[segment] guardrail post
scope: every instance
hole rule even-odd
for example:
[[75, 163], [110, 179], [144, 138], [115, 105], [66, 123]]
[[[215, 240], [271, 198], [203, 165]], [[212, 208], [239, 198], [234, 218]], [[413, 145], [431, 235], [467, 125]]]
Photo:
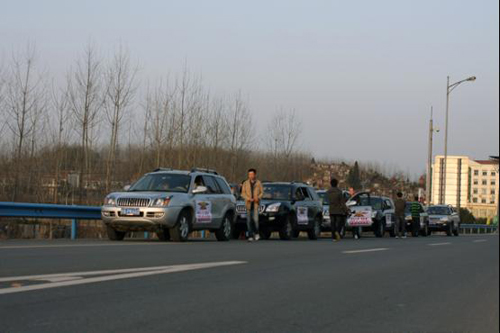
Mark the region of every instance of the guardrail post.
[[71, 240], [75, 240], [77, 239], [77, 235], [78, 221], [75, 219], [73, 219], [71, 225]]

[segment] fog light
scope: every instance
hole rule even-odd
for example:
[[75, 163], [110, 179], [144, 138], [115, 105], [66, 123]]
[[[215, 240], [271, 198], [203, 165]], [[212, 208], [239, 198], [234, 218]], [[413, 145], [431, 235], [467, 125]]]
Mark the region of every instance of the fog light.
[[160, 218], [164, 217], [165, 214], [160, 212], [159, 213], [155, 213], [154, 216], [156, 218]]
[[109, 217], [110, 216], [110, 212], [103, 212], [102, 215], [106, 217]]

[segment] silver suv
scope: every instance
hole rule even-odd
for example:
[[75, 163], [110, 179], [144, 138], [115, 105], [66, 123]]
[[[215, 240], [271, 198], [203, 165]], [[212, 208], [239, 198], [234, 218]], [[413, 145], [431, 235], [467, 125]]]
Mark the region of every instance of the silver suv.
[[128, 231], [147, 231], [156, 232], [160, 240], [167, 241], [171, 239], [176, 242], [183, 242], [187, 241], [192, 231], [206, 230], [214, 231], [218, 241], [227, 241], [231, 239], [235, 215], [236, 201], [226, 180], [214, 171], [205, 169], [194, 169], [190, 171], [178, 171], [170, 169], [159, 169], [147, 174], [131, 186], [126, 186], [123, 192], [110, 193], [105, 199], [102, 209], [102, 218], [107, 228], [109, 240], [123, 240]]

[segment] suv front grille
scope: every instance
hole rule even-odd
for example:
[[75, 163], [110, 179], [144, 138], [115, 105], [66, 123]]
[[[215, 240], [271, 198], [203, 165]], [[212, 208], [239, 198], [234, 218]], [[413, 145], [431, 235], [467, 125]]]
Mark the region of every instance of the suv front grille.
[[117, 201], [118, 206], [121, 207], [148, 207], [150, 204], [150, 199], [146, 198], [119, 198]]
[[247, 212], [246, 207], [245, 205], [237, 205], [236, 209], [237, 211], [237, 213], [242, 214], [246, 213]]

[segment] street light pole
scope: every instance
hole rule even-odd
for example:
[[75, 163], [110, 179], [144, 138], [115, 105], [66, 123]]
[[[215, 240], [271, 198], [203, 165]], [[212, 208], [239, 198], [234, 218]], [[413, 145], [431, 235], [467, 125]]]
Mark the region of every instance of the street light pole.
[[447, 78], [446, 115], [445, 133], [444, 158], [443, 168], [442, 172], [441, 187], [440, 204], [446, 204], [447, 167], [448, 161], [448, 148], [449, 126], [449, 114], [450, 98], [451, 92], [457, 88], [461, 84], [465, 82], [471, 82], [476, 81], [477, 78], [474, 76], [468, 78], [464, 80], [459, 81], [453, 84], [450, 84], [450, 77], [448, 76]]
[[434, 127], [433, 112], [433, 107], [431, 107], [431, 116], [429, 128], [429, 136], [428, 159], [427, 168], [426, 187], [426, 191], [427, 205], [430, 206], [433, 200], [432, 197], [432, 180], [433, 170], [432, 166], [433, 162], [433, 140], [434, 132], [439, 132], [439, 130]]

